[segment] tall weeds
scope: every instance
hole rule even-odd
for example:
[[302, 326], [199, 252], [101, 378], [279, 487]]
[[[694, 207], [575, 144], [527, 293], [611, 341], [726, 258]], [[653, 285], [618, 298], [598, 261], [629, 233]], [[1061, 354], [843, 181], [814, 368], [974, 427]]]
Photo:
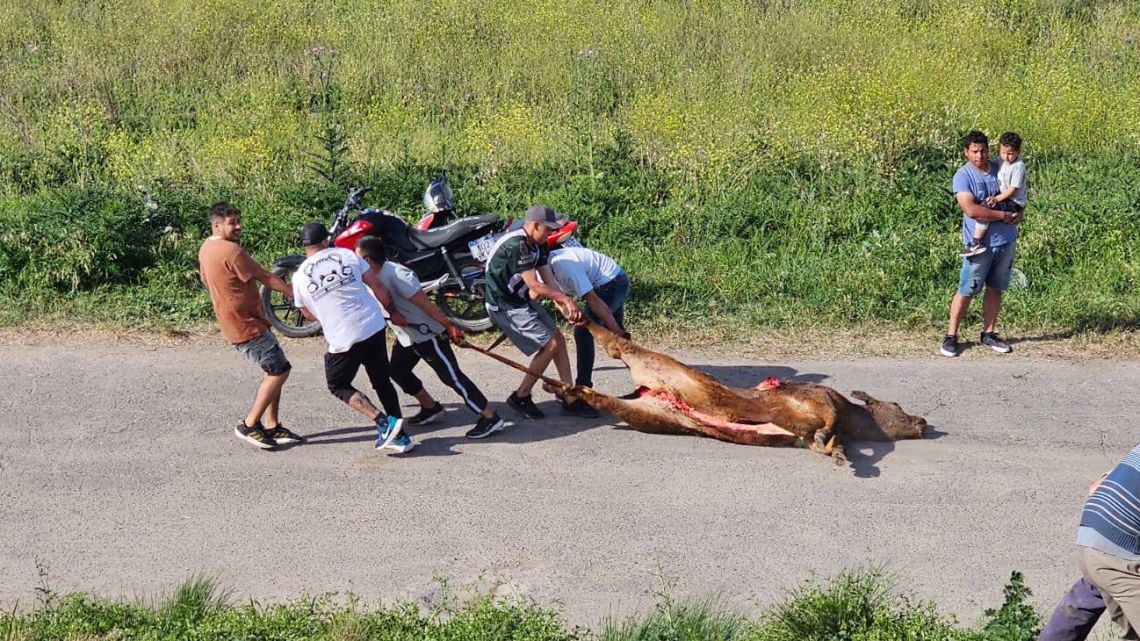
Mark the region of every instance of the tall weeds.
[[[1124, 0], [891, 0], [875, 3], [822, 0], [602, 3], [573, 0], [397, 0], [381, 3], [359, 0], [127, 0], [80, 4], [30, 0], [0, 5], [0, 296], [26, 314], [46, 310], [170, 322], [202, 320], [209, 308], [192, 277], [194, 243], [203, 235], [202, 211], [214, 198], [234, 199], [247, 214], [247, 241], [261, 260], [287, 250], [301, 221], [329, 214], [348, 183], [373, 183], [375, 203], [414, 217], [420, 191], [440, 168], [449, 168], [463, 209], [511, 214], [542, 200], [583, 219], [586, 241], [624, 260], [636, 283], [634, 315], [724, 325], [891, 323], [918, 327], [941, 323], [954, 280], [957, 218], [946, 187], [960, 156], [955, 140], [965, 128], [1021, 132], [1031, 179], [1031, 206], [1019, 259], [1030, 286], [1010, 301], [1010, 321], [1025, 327], [1091, 329], [1133, 326], [1140, 314], [1137, 290], [1140, 194], [1140, 7]], [[154, 196], [158, 210], [139, 211], [139, 188]]]

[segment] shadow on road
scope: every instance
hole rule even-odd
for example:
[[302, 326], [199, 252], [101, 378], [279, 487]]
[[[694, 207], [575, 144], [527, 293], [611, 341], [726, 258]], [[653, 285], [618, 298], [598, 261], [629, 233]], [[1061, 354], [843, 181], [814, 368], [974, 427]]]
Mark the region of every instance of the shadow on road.
[[[846, 453], [850, 467], [857, 478], [878, 478], [881, 474], [881, 469], [877, 466], [885, 457], [896, 449], [896, 441], [854, 441], [846, 445]], [[927, 424], [922, 441], [936, 440], [948, 434]]]
[[[538, 403], [539, 408], [547, 414], [545, 419], [532, 421], [514, 413], [511, 409], [500, 404], [494, 404], [506, 422], [506, 428], [484, 440], [467, 439], [464, 435], [432, 436], [434, 432], [461, 426], [466, 430], [474, 425], [477, 416], [460, 403], [444, 403], [447, 413], [429, 425], [407, 426], [406, 431], [416, 442], [416, 446], [406, 457], [427, 456], [448, 456], [462, 454], [453, 447], [460, 444], [476, 445], [486, 442], [502, 442], [520, 444], [543, 441], [569, 436], [594, 427], [612, 425], [612, 418], [604, 414], [598, 418], [586, 419], [563, 416], [559, 414], [559, 405], [555, 400]], [[377, 434], [374, 424], [365, 426], [341, 427], [305, 434], [307, 445], [332, 445], [375, 441]], [[416, 411], [414, 407], [404, 412], [408, 416]], [[282, 445], [278, 449], [289, 449], [293, 445]]]
[[350, 443], [356, 443], [375, 440], [377, 434], [375, 425], [346, 427], [331, 429], [319, 432], [304, 434], [306, 441], [305, 445], [320, 445]]
[[[417, 439], [417, 447], [407, 456], [450, 456], [463, 453], [454, 449], [457, 444], [476, 445], [489, 442], [520, 444], [539, 442], [570, 436], [595, 427], [612, 425], [613, 418], [604, 413], [597, 418], [589, 419], [563, 416], [559, 414], [559, 404], [552, 400], [536, 404], [547, 416], [539, 421], [526, 419], [509, 408], [501, 406], [497, 408], [507, 425], [503, 430], [483, 440], [466, 439], [464, 435], [424, 437], [418, 436], [419, 432], [413, 432], [413, 437]], [[460, 405], [455, 405], [456, 410], [442, 427], [449, 427], [457, 425], [473, 426], [475, 418]]]
[[800, 373], [794, 368], [776, 365], [758, 366], [743, 365], [727, 366], [693, 365], [693, 367], [714, 377], [725, 384], [733, 387], [746, 388], [754, 387], [766, 378], [773, 377], [783, 380], [801, 381], [819, 383], [829, 378], [829, 375], [814, 373]]

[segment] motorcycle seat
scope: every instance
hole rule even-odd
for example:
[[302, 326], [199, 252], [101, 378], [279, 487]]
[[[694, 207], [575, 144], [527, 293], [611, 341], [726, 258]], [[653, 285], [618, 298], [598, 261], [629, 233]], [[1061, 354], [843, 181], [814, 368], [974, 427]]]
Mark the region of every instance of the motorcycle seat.
[[444, 246], [482, 227], [488, 227], [498, 222], [499, 218], [492, 214], [465, 217], [442, 227], [426, 230], [409, 229], [408, 234], [414, 243], [424, 248], [436, 248]]

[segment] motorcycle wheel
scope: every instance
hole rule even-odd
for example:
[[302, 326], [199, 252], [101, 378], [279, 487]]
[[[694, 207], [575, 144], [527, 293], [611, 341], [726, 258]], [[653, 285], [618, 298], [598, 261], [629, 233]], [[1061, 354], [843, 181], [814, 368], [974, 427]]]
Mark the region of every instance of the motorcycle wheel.
[[[321, 332], [321, 327], [319, 321], [310, 321], [303, 316], [300, 311], [294, 304], [292, 297], [287, 297], [261, 284], [259, 288], [264, 309], [267, 317], [275, 330], [286, 337], [295, 338], [304, 338], [314, 336]], [[272, 272], [288, 283], [295, 269], [287, 267], [276, 267]]]
[[472, 283], [473, 291], [464, 291], [460, 283], [450, 282], [435, 293], [435, 301], [452, 321], [465, 332], [480, 332], [491, 328], [493, 324], [486, 310], [485, 303], [485, 269], [483, 264], [472, 258], [468, 258], [458, 262], [457, 269], [466, 281]]

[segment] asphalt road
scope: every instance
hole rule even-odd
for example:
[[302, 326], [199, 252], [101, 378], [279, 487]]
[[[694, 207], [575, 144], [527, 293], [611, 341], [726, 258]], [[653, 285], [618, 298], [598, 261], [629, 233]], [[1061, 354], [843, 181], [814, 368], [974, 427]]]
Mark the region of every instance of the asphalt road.
[[[974, 352], [960, 359], [865, 360], [763, 363], [699, 353], [677, 355], [732, 383], [753, 383], [768, 375], [816, 380], [845, 392], [857, 387], [926, 417], [936, 434], [922, 441], [850, 447], [851, 466], [841, 469], [807, 450], [754, 448], [691, 437], [656, 436], [615, 428], [612, 419], [528, 422], [502, 410], [515, 423], [487, 442], [463, 439], [472, 417], [424, 369], [424, 380], [449, 408], [445, 421], [418, 432], [419, 448], [403, 458], [374, 451], [372, 429], [324, 389], [320, 340], [286, 343], [295, 368], [283, 398], [286, 425], [311, 437], [311, 444], [275, 453], [261, 452], [235, 439], [231, 429], [245, 412], [258, 376], [225, 345], [144, 346], [62, 340], [61, 345], [0, 346], [0, 607], [33, 603], [38, 559], [55, 591], [84, 590], [111, 597], [158, 596], [195, 571], [217, 574], [239, 596], [281, 601], [306, 594], [353, 591], [370, 601], [438, 598], [441, 578], [460, 590], [473, 586], [561, 608], [571, 622], [588, 624], [648, 607], [664, 579], [678, 598], [720, 595], [741, 608], [772, 602], [807, 578], [866, 563], [883, 564], [905, 589], [970, 623], [1001, 600], [1001, 588], [1013, 569], [1023, 571], [1038, 603], [1049, 609], [1077, 574], [1072, 541], [1086, 487], [1140, 439], [1135, 420], [1140, 363], [1133, 361], [1072, 362]], [[464, 353], [462, 362], [493, 400], [505, 399], [518, 374], [480, 355]], [[599, 389], [624, 392], [629, 381], [619, 363], [600, 357]]]

